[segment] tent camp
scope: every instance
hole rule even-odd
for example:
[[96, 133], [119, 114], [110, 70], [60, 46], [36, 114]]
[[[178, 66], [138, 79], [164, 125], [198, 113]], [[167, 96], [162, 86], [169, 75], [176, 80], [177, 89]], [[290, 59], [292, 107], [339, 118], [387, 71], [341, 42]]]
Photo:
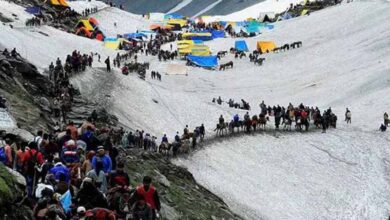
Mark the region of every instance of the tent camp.
[[187, 58], [189, 61], [198, 66], [208, 68], [212, 68], [218, 66], [218, 63], [217, 56], [200, 56], [188, 55]]
[[245, 41], [243, 40], [239, 40], [235, 41], [235, 49], [238, 51], [249, 51], [248, 47]]
[[267, 53], [272, 51], [276, 48], [276, 44], [272, 41], [258, 41], [257, 44], [257, 50], [260, 51], [262, 52], [260, 53]]
[[165, 74], [168, 75], [188, 75], [188, 69], [187, 67], [180, 64], [166, 64], [164, 71]]

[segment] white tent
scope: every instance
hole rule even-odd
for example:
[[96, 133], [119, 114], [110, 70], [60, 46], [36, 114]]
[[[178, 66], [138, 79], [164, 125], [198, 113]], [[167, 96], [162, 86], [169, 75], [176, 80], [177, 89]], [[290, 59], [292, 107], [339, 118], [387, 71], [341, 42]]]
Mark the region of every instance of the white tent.
[[166, 64], [165, 69], [165, 74], [170, 75], [188, 75], [188, 70], [186, 66], [179, 64]]
[[154, 21], [161, 21], [161, 23], [164, 19], [165, 14], [163, 13], [149, 13], [149, 20]]

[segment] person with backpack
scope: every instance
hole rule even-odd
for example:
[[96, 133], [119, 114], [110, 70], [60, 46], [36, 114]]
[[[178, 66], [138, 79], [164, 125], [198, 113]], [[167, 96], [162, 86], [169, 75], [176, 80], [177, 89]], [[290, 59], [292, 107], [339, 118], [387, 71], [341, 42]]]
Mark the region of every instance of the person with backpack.
[[40, 166], [44, 163], [43, 156], [37, 149], [37, 143], [35, 142], [31, 142], [28, 144], [28, 148], [26, 148], [26, 150], [23, 161], [23, 167], [24, 172], [23, 172], [26, 179], [27, 188], [28, 196], [30, 196], [31, 197], [35, 187], [39, 173], [37, 169]]
[[153, 220], [158, 218], [159, 216], [159, 212], [161, 208], [161, 205], [158, 193], [157, 191], [152, 184], [152, 180], [150, 176], [145, 176], [143, 179], [143, 184], [139, 185], [136, 189], [135, 193], [133, 195], [130, 199], [130, 204], [133, 204], [138, 201], [144, 199], [147, 204], [149, 204], [153, 212]]
[[78, 191], [76, 196], [74, 200], [76, 205], [79, 206], [83, 206], [87, 209], [92, 209], [96, 207], [107, 208], [108, 206], [107, 201], [105, 197], [96, 187], [93, 183], [92, 179], [88, 177], [85, 177], [82, 183], [79, 191]]

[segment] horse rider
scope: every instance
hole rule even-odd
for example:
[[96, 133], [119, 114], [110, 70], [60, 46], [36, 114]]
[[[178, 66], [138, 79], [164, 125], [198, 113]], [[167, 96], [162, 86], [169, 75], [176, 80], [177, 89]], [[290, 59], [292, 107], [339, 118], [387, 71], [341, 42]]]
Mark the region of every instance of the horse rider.
[[385, 112], [383, 118], [384, 116], [384, 124], [387, 128], [389, 121], [389, 117], [387, 113], [388, 112]]
[[175, 142], [180, 143], [181, 141], [178, 130], [177, 132], [174, 139], [175, 139]]
[[237, 114], [235, 114], [233, 118], [234, 122], [237, 123], [239, 122], [239, 115]]
[[189, 136], [188, 135], [189, 129], [188, 131], [188, 126], [187, 124], [183, 131], [185, 137]]
[[246, 121], [250, 120], [249, 112], [247, 112], [244, 116], [244, 120]]
[[219, 124], [222, 125], [224, 124], [224, 119], [222, 115], [220, 115], [219, 120]]
[[162, 143], [168, 143], [168, 139], [165, 133], [164, 136], [162, 138]]

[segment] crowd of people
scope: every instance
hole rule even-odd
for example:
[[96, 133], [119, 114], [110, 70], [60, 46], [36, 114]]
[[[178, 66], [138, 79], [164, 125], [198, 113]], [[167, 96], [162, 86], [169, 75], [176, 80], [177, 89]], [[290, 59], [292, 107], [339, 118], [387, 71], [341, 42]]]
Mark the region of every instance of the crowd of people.
[[[251, 108], [249, 103], [243, 99], [241, 99], [241, 102], [235, 102], [233, 98], [232, 100], [230, 97], [229, 101], [225, 102], [230, 106], [228, 107], [233, 108], [246, 110], [250, 110]], [[224, 102], [220, 96], [217, 99], [215, 98], [212, 99], [212, 102], [217, 104], [222, 105], [225, 101]]]
[[99, 219], [105, 215], [109, 220], [118, 218], [127, 219], [127, 215], [132, 215], [133, 219], [152, 220], [158, 217], [161, 206], [158, 191], [153, 187], [151, 177], [145, 176], [141, 185], [135, 186], [130, 185], [130, 176], [126, 173], [124, 162], [121, 158], [116, 144], [121, 144], [121, 138], [131, 140], [123, 147], [140, 147], [148, 150], [152, 145], [145, 140], [150, 137], [147, 133], [142, 141], [131, 134], [124, 135], [123, 129], [118, 130], [106, 127], [98, 128], [90, 117], [79, 129], [73, 122], [69, 122], [64, 131], [60, 129], [47, 133], [39, 130], [34, 138], [28, 144], [20, 141], [14, 142], [8, 138], [4, 139], [4, 134], [0, 134], [0, 162], [23, 175], [26, 180], [26, 194], [36, 219], [84, 219], [88, 217], [92, 219]]

